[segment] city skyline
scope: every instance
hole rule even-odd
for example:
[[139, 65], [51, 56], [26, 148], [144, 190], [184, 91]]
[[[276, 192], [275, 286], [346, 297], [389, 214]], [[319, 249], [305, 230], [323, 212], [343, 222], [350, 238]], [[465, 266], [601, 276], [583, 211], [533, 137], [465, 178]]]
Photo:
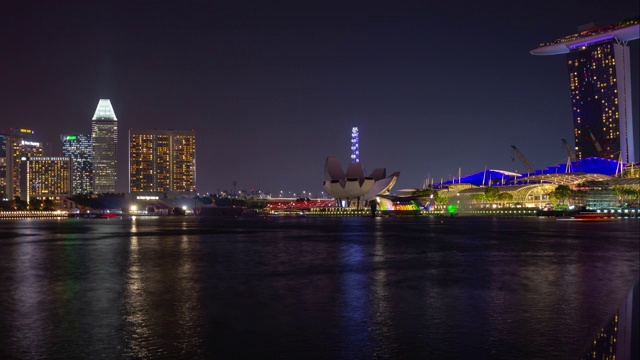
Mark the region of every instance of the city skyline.
[[[52, 4], [25, 3], [9, 5], [7, 22], [13, 36], [0, 35], [7, 48], [5, 81], [0, 104], [1, 128], [27, 128], [35, 130], [40, 141], [50, 144], [52, 155], [61, 154], [60, 133], [85, 133], [97, 99], [111, 99], [117, 112], [121, 138], [129, 128], [193, 128], [198, 134], [198, 154], [207, 154], [198, 167], [198, 191], [232, 190], [236, 181], [238, 189], [258, 189], [275, 193], [286, 191], [322, 192], [323, 166], [326, 156], [349, 159], [349, 129], [359, 127], [361, 163], [379, 165], [402, 172], [395, 189], [421, 186], [427, 177], [444, 178], [481, 171], [484, 167], [524, 172], [509, 145], [516, 144], [531, 162], [543, 167], [566, 161], [560, 139], [573, 137], [571, 106], [567, 101], [567, 75], [561, 57], [536, 58], [528, 52], [542, 41], [575, 32], [579, 25], [595, 21], [605, 26], [639, 14], [636, 1], [555, 4], [548, 2], [524, 5], [490, 3], [470, 5], [457, 9], [445, 5], [372, 3], [365, 9], [352, 2], [311, 7], [298, 4], [165, 3], [152, 6], [144, 2], [124, 5], [97, 2]], [[638, 94], [638, 45], [631, 42], [632, 94]], [[633, 95], [634, 127], [638, 129], [638, 95]], [[119, 157], [118, 174], [129, 174], [123, 156]], [[120, 176], [117, 192], [127, 192], [127, 181]], [[118, 142], [118, 153], [126, 155], [127, 143]]]

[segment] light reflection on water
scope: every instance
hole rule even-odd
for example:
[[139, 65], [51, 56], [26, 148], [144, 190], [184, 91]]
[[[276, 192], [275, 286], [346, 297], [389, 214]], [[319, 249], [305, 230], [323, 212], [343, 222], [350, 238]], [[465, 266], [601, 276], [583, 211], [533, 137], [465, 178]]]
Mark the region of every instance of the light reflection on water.
[[[124, 333], [127, 334], [125, 355], [134, 358], [154, 358], [179, 354], [186, 357], [202, 357], [203, 340], [201, 334], [202, 328], [198, 303], [200, 296], [199, 286], [195, 266], [192, 262], [193, 253], [197, 251], [198, 244], [185, 235], [168, 238], [161, 236], [145, 236], [131, 235], [130, 240], [126, 290], [125, 294], [126, 326]], [[167, 267], [159, 267], [156, 261], [163, 254], [168, 254], [169, 259], [165, 260]], [[137, 221], [132, 221], [131, 234], [139, 234]], [[171, 339], [172, 343], [168, 346], [159, 339]]]
[[[125, 297], [126, 310], [127, 334], [129, 334], [127, 341], [127, 347], [125, 354], [139, 358], [147, 358], [151, 355], [148, 342], [150, 332], [148, 328], [149, 324], [149, 314], [147, 310], [150, 306], [146, 303], [145, 290], [145, 284], [142, 279], [143, 273], [139, 251], [139, 241], [138, 237], [133, 235], [130, 241], [128, 265], [127, 278], [127, 285]], [[137, 229], [135, 220], [132, 223], [132, 233], [136, 233]]]
[[38, 244], [31, 241], [34, 237], [29, 230], [18, 229], [18, 234], [26, 240], [12, 248], [16, 252], [9, 257], [2, 257], [4, 261], [10, 262], [14, 271], [11, 283], [15, 285], [11, 288], [3, 288], [16, 321], [12, 324], [13, 328], [10, 334], [11, 343], [16, 345], [15, 353], [24, 356], [45, 352], [42, 348], [42, 343], [38, 341], [38, 334], [30, 330], [34, 328], [44, 328], [47, 322], [44, 318], [47, 314], [42, 303], [44, 299], [44, 294], [47, 290], [39, 274], [41, 270], [37, 268], [43, 261], [44, 254], [38, 250]]
[[461, 218], [235, 219], [201, 224], [187, 217], [150, 219], [2, 221], [0, 229], [0, 288], [4, 290], [0, 304], [0, 358], [62, 357], [155, 358], [263, 357], [267, 354], [288, 358], [374, 358], [378, 357], [505, 358], [579, 358], [601, 324], [613, 314], [616, 304], [638, 277], [638, 220], [614, 224], [578, 224], [536, 219], [499, 219]]
[[345, 232], [340, 246], [341, 254], [341, 287], [339, 305], [341, 313], [343, 334], [341, 338], [341, 358], [355, 358], [359, 356], [366, 358], [371, 358], [370, 350], [371, 350], [369, 335], [370, 323], [369, 325], [370, 314], [368, 294], [368, 276], [366, 256], [366, 249], [364, 245], [367, 241], [359, 228], [358, 224], [348, 222], [346, 226], [355, 225]]
[[391, 312], [390, 299], [387, 282], [389, 281], [386, 268], [384, 266], [384, 260], [386, 256], [384, 240], [384, 233], [381, 224], [382, 219], [377, 218], [375, 226], [372, 264], [373, 270], [370, 293], [371, 299], [371, 330], [374, 340], [372, 345], [375, 357], [389, 357], [395, 355], [395, 349], [394, 347], [396, 335], [393, 331], [394, 326]]
[[183, 235], [180, 239], [180, 261], [178, 271], [178, 277], [177, 292], [179, 296], [177, 303], [177, 323], [176, 336], [179, 353], [184, 354], [203, 355], [202, 348], [204, 340], [201, 335], [202, 331], [202, 325], [199, 311], [200, 283], [201, 279], [197, 278], [196, 267], [191, 261], [191, 253], [198, 251], [198, 244], [189, 240], [187, 236]]

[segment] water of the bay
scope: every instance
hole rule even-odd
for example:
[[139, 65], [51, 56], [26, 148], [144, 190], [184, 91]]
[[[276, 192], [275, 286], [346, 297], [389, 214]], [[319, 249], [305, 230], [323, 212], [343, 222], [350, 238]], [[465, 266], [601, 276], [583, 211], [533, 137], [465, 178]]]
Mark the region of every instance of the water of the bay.
[[345, 359], [366, 358], [519, 359], [579, 359], [599, 329], [614, 314], [619, 303], [637, 280], [640, 267], [639, 228], [637, 219], [595, 223], [557, 221], [552, 218], [455, 218], [443, 217], [381, 218], [220, 218], [200, 223], [193, 217], [136, 218], [132, 219], [84, 219], [0, 221], [0, 358], [48, 358], [294, 358]]

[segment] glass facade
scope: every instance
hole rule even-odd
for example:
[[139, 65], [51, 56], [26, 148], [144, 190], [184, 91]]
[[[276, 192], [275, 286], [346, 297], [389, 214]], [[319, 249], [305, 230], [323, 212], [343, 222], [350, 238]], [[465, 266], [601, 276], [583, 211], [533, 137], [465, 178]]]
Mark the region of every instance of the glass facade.
[[130, 174], [130, 192], [186, 193], [195, 191], [196, 187], [195, 132], [178, 130], [130, 130], [130, 158], [129, 162]]
[[93, 159], [92, 165], [93, 175], [93, 191], [96, 193], [111, 193], [116, 192], [117, 176], [117, 119], [113, 110], [110, 100], [106, 99], [100, 99], [97, 109], [92, 120], [92, 132], [91, 136]]
[[91, 137], [88, 135], [79, 134], [75, 135], [60, 135], [63, 146], [62, 150], [64, 156], [71, 159], [73, 167], [72, 178], [72, 188], [73, 194], [87, 194], [93, 191], [92, 148]]

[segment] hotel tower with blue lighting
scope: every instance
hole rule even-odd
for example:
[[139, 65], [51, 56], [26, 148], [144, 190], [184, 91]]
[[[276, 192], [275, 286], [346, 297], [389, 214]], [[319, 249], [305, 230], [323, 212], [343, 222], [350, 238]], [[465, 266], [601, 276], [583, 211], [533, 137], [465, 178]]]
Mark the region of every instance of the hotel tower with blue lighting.
[[635, 162], [634, 155], [634, 148], [631, 85], [630, 56], [627, 42], [639, 38], [640, 28], [638, 17], [613, 25], [599, 28], [591, 24], [580, 27], [579, 32], [545, 44], [531, 51], [532, 55], [551, 55], [566, 54], [569, 74], [574, 130], [576, 158], [597, 157], [621, 160], [627, 163]]

